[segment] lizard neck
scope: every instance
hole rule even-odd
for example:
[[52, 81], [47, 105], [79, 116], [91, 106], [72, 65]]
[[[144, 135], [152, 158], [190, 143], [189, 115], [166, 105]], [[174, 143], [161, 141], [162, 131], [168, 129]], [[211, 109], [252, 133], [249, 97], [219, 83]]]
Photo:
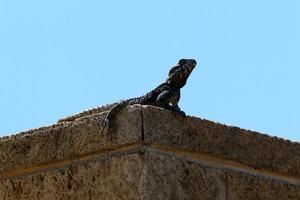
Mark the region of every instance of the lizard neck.
[[179, 90], [183, 87], [185, 86], [186, 82], [186, 80], [177, 81], [171, 80], [173, 79], [168, 78], [165, 83], [173, 90]]

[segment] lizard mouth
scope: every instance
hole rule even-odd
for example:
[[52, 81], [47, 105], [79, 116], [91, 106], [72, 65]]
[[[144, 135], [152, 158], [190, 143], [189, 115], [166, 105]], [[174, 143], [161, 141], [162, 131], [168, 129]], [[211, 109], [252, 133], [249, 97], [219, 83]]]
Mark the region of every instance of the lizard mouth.
[[192, 59], [190, 59], [186, 62], [187, 63], [182, 66], [182, 67], [184, 70], [185, 74], [191, 73], [196, 66], [197, 64], [196, 60]]
[[191, 59], [191, 64], [194, 68], [197, 64], [197, 61], [193, 59]]
[[190, 74], [196, 66], [197, 64], [196, 60], [192, 59], [190, 59], [190, 61], [183, 66], [185, 69], [186, 70], [184, 70], [187, 75], [188, 71]]

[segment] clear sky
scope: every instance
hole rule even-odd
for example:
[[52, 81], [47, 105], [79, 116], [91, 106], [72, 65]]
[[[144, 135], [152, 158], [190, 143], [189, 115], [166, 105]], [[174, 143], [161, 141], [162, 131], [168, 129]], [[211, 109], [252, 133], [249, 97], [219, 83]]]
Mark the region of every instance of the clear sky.
[[81, 111], [90, 107], [141, 95], [152, 89], [165, 80], [170, 67], [183, 57], [197, 59], [198, 64], [182, 93], [180, 107], [188, 114], [223, 123], [257, 131], [300, 142], [300, 0], [254, 0], [250, 1], [232, 0], [211, 0], [207, 1], [193, 0], [157, 0], [145, 1], [135, 0], [83, 1], [73, 0], [29, 1], [0, 0], [0, 117], [0, 136], [8, 135], [25, 130], [55, 123], [60, 118]]

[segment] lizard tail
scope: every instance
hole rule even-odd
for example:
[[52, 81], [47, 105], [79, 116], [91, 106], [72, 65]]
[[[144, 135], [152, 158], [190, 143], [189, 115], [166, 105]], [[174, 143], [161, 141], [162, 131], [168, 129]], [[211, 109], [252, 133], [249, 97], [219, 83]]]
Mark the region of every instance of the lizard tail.
[[129, 105], [129, 102], [127, 101], [121, 101], [119, 102], [111, 108], [111, 109], [107, 114], [103, 122], [101, 133], [102, 135], [104, 131], [105, 128], [107, 131], [107, 138], [110, 140], [114, 139], [113, 138], [113, 133], [117, 132], [116, 131], [116, 127], [115, 120], [116, 115], [124, 108], [128, 105]]

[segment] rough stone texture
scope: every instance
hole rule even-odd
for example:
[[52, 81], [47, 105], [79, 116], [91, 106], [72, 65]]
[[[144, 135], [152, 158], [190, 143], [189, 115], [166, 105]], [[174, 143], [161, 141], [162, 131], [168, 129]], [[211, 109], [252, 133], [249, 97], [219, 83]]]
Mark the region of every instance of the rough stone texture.
[[242, 173], [233, 172], [226, 173], [227, 181], [227, 195], [228, 199], [256, 199], [254, 200], [262, 199], [260, 200], [270, 199], [295, 200], [299, 200], [300, 196], [300, 184], [292, 184], [282, 181], [276, 181], [270, 178], [263, 178], [260, 176], [250, 175], [252, 176], [246, 176]]
[[105, 113], [96, 114], [79, 119], [73, 122], [64, 123], [25, 132], [10, 137], [0, 138], [0, 200], [33, 199], [217, 199], [221, 200], [234, 199], [300, 199], [300, 144], [250, 131], [224, 125], [193, 117], [184, 118], [162, 109], [149, 106], [133, 105], [117, 116], [116, 131], [113, 135], [113, 140], [109, 140], [106, 134], [100, 135]]
[[109, 157], [107, 158], [85, 163], [80, 163], [80, 165], [72, 165], [58, 169], [48, 171], [41, 173], [4, 180], [0, 180], [0, 199], [20, 199], [37, 200], [41, 199], [46, 200], [75, 199], [73, 200], [90, 199], [139, 199], [140, 195], [139, 186], [141, 182], [141, 170], [144, 164], [141, 159], [138, 153], [123, 156]]
[[210, 121], [188, 116], [185, 120], [180, 116], [175, 115], [162, 109], [152, 107], [148, 107], [143, 112], [144, 125], [145, 129], [145, 143], [156, 144], [183, 149], [191, 151], [198, 151], [212, 155], [217, 157], [236, 161], [258, 169], [262, 169], [274, 171], [287, 175], [292, 175], [300, 177], [300, 144], [279, 138], [251, 131], [224, 125]]
[[[118, 126], [117, 133], [112, 133], [117, 137], [112, 141], [109, 140], [105, 131], [105, 135], [101, 135], [102, 126], [105, 113], [97, 114], [78, 120], [73, 123], [64, 123], [51, 126], [26, 132], [10, 137], [6, 137], [0, 140], [0, 172], [10, 171], [15, 168], [24, 167], [28, 167], [36, 164], [49, 163], [61, 160], [69, 159], [73, 159], [83, 155], [103, 150], [112, 149], [119, 146], [131, 144], [139, 142], [141, 138], [141, 108], [137, 106], [133, 106], [128, 112], [123, 112], [118, 116], [117, 125]], [[129, 119], [131, 123], [127, 123]]]
[[170, 199], [174, 200], [179, 199], [201, 199], [205, 200], [210, 199], [220, 199], [218, 200], [226, 199], [225, 177], [223, 172], [197, 163], [179, 159], [171, 156], [152, 153], [147, 153], [147, 179], [145, 188], [149, 189], [145, 195], [145, 199]]
[[147, 180], [145, 188], [149, 189], [145, 195], [146, 199], [195, 199], [199, 200], [216, 199], [220, 200], [235, 199], [253, 199], [257, 200], [274, 199], [299, 199], [300, 195], [300, 185], [294, 185], [280, 180], [276, 180], [262, 175], [256, 175], [242, 172], [238, 172], [229, 168], [219, 168], [209, 164], [176, 157], [171, 154], [159, 154], [151, 152], [147, 156]]

